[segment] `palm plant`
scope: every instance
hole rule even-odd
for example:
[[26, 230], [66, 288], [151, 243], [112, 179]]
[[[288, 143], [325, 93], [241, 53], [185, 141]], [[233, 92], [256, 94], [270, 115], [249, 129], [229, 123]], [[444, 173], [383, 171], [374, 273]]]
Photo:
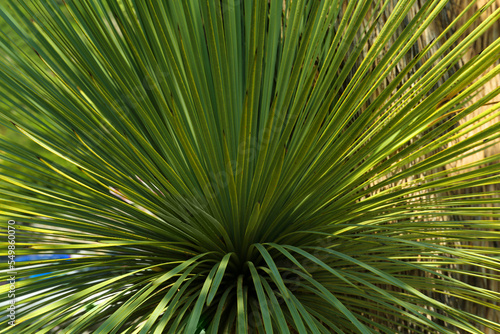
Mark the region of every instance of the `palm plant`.
[[[382, 26], [379, 19], [392, 1], [225, 0], [217, 1], [66, 0], [62, 6], [55, 1], [7, 0], [1, 7], [0, 16], [12, 29], [0, 38], [0, 94], [7, 107], [2, 112], [3, 121], [39, 145], [36, 152], [5, 137], [0, 141], [1, 158], [6, 162], [0, 174], [1, 216], [18, 221], [16, 254], [79, 254], [69, 260], [39, 260], [18, 268], [16, 325], [2, 328], [1, 333], [209, 333], [480, 333], [486, 328], [500, 331], [500, 325], [479, 314], [451, 307], [455, 300], [500, 311], [500, 292], [470, 284], [472, 278], [496, 282], [500, 279], [500, 249], [473, 246], [467, 241], [498, 239], [498, 199], [494, 192], [458, 193], [461, 189], [498, 184], [498, 154], [449, 170], [445, 166], [499, 143], [500, 124], [488, 122], [499, 115], [498, 87], [473, 100], [486, 84], [500, 72], [500, 66], [491, 68], [500, 55], [500, 40], [492, 41], [481, 53], [447, 76], [467, 51], [500, 17], [500, 9], [477, 23], [487, 5], [466, 19], [473, 0], [436, 39], [411, 59], [406, 59], [411, 48], [448, 3], [443, 0], [428, 0], [409, 21], [408, 15], [416, 0], [398, 0]], [[472, 113], [485, 106], [485, 111], [471, 118]], [[477, 133], [455, 143], [471, 130]], [[2, 285], [2, 302], [8, 297]], [[396, 73], [386, 86], [381, 83]], [[22, 41], [14, 43], [12, 33]]]

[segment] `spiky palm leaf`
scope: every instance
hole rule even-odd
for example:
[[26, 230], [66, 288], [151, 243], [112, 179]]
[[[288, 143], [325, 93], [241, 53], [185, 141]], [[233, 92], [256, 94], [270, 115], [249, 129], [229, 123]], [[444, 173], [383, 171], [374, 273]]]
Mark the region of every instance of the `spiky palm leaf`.
[[[404, 22], [415, 1], [399, 0], [381, 28], [378, 19], [391, 1], [239, 1], [190, 1], [92, 0], [67, 1], [62, 9], [56, 1], [7, 1], [0, 13], [26, 45], [13, 44], [8, 35], [1, 36], [0, 94], [11, 109], [2, 113], [5, 120], [42, 147], [35, 153], [5, 138], [1, 143], [2, 158], [24, 167], [4, 169], [1, 175], [1, 216], [18, 220], [16, 254], [79, 252], [79, 258], [32, 262], [19, 270], [24, 277], [51, 272], [43, 278], [27, 278], [18, 282], [18, 324], [1, 332], [44, 333], [63, 329], [64, 333], [200, 333], [369, 333], [373, 332], [450, 333], [458, 331], [481, 334], [480, 326], [500, 330], [500, 326], [480, 315], [453, 308], [444, 301], [455, 298], [499, 310], [500, 294], [456, 279], [454, 273], [498, 282], [500, 265], [498, 249], [465, 246], [464, 241], [498, 239], [498, 206], [482, 207], [500, 200], [493, 193], [451, 194], [456, 190], [498, 183], [498, 154], [447, 172], [443, 167], [498, 142], [500, 125], [496, 122], [454, 145], [448, 145], [498, 115], [498, 102], [473, 119], [467, 117], [498, 94], [500, 86], [472, 104], [467, 104], [500, 69], [487, 70], [500, 55], [500, 40], [496, 40], [447, 79], [441, 80], [479, 37], [500, 18], [499, 9], [467, 33], [481, 11], [458, 26], [464, 10], [444, 32], [401, 69], [400, 62], [448, 1], [428, 1], [410, 21]], [[395, 67], [400, 72], [385, 88], [378, 89]], [[361, 57], [366, 41], [371, 40], [369, 51]]]

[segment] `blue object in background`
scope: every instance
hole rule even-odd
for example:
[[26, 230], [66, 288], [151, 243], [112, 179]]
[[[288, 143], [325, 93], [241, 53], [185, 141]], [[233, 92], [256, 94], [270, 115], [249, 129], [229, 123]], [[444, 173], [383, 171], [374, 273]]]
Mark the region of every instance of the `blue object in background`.
[[[67, 259], [71, 257], [69, 254], [36, 254], [34, 255], [24, 255], [16, 256], [16, 262], [22, 262], [31, 261], [42, 260], [63, 259]], [[46, 273], [45, 273], [34, 275], [25, 278], [32, 278], [47, 275], [51, 273], [52, 272], [48, 272]]]
[[61, 259], [71, 258], [69, 254], [35, 254], [33, 255], [24, 255], [16, 256], [16, 262], [32, 261], [39, 260]]

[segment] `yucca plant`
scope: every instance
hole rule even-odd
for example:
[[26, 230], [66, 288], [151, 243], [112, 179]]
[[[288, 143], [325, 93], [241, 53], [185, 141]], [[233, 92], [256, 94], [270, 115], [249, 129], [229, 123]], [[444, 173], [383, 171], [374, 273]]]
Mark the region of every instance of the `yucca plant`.
[[[11, 138], [1, 139], [0, 210], [6, 232], [7, 220], [17, 220], [15, 254], [73, 254], [70, 260], [39, 260], [17, 265], [16, 324], [11, 327], [4, 316], [2, 333], [375, 333], [482, 333], [487, 328], [500, 332], [500, 325], [480, 314], [453, 307], [462, 301], [499, 311], [500, 293], [469, 283], [473, 280], [499, 281], [500, 249], [474, 246], [473, 240], [498, 240], [499, 198], [491, 191], [460, 195], [457, 190], [499, 183], [499, 155], [451, 169], [453, 162], [499, 143], [500, 123], [489, 122], [499, 116], [498, 88], [475, 100], [482, 87], [499, 73], [500, 39], [448, 76], [470, 46], [500, 19], [500, 9], [478, 23], [479, 16], [493, 1], [471, 14], [472, 3], [430, 44], [412, 59], [407, 59], [413, 45], [446, 6], [448, 1], [428, 0], [413, 17], [408, 16], [416, 0], [387, 1], [301, 0], [185, 0], [181, 1], [105, 0], [20, 0], [2, 1], [0, 16], [10, 27], [0, 38], [0, 90], [3, 122], [40, 146], [34, 152]], [[379, 20], [391, 2], [393, 8], [383, 25]], [[1, 291], [1, 301], [7, 301], [7, 285]], [[0, 278], [8, 281], [7, 269], [2, 271]], [[7, 243], [3, 242], [1, 253], [7, 255]], [[389, 85], [381, 85], [389, 76], [394, 76]], [[486, 111], [470, 116], [482, 106]]]

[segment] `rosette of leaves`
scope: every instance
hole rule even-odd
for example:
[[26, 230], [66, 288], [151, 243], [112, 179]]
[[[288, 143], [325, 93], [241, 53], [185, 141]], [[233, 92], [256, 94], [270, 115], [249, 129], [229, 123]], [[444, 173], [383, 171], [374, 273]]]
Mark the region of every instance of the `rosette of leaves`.
[[477, 22], [485, 7], [468, 16], [472, 3], [430, 44], [408, 59], [412, 47], [447, 5], [447, 1], [429, 0], [410, 18], [409, 13], [415, 1], [399, 0], [381, 25], [380, 17], [394, 1], [290, 0], [251, 1], [227, 0], [144, 1], [140, 0], [66, 0], [62, 6], [54, 1], [4, 0], [0, 15], [11, 29], [0, 37], [0, 94], [5, 105], [2, 121], [40, 146], [34, 151], [8, 138], [1, 139], [1, 158], [16, 165], [1, 170], [1, 217], [17, 220], [16, 254], [79, 254], [68, 260], [38, 260], [18, 266], [16, 327], [3, 327], [2, 333], [255, 333], [482, 333], [484, 328], [500, 331], [498, 323], [457, 306], [461, 301], [499, 310], [500, 293], [471, 283], [472, 279], [498, 282], [500, 263], [497, 248], [473, 246], [472, 240], [498, 240], [498, 196], [485, 190], [463, 196], [456, 190], [498, 184], [498, 154], [452, 169], [453, 162], [499, 143], [500, 124], [490, 121], [499, 116], [498, 88], [475, 100], [484, 85], [499, 73], [500, 40], [494, 41], [467, 63], [458, 66], [467, 49], [500, 19], [500, 10]]

